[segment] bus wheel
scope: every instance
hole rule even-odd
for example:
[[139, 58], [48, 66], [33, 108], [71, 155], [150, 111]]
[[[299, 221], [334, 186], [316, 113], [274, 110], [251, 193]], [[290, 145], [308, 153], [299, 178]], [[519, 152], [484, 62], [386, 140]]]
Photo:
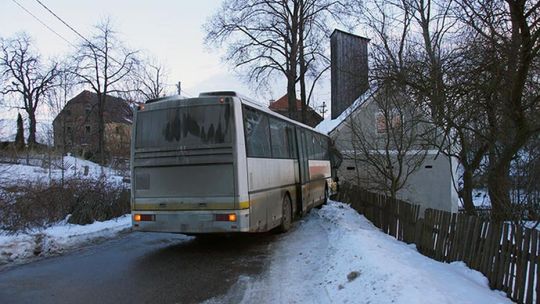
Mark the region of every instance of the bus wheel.
[[282, 221], [278, 229], [278, 231], [282, 233], [286, 232], [291, 228], [292, 222], [292, 217], [291, 219], [292, 213], [292, 204], [289, 196], [285, 195], [283, 199], [282, 208]]

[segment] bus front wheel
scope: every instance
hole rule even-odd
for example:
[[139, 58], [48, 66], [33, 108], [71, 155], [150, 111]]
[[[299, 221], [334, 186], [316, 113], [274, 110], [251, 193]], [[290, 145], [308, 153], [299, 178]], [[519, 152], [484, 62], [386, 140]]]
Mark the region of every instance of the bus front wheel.
[[281, 233], [287, 232], [291, 227], [292, 223], [292, 205], [290, 197], [287, 195], [283, 198], [282, 209], [282, 220], [280, 225], [278, 229]]

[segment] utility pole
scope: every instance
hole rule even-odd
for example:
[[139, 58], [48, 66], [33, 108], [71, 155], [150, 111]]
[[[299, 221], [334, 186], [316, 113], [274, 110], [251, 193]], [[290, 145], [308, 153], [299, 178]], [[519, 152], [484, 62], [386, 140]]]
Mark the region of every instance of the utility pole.
[[321, 112], [323, 119], [325, 118], [325, 114], [327, 111], [326, 109], [327, 107], [325, 102], [324, 101], [321, 107], [320, 105], [321, 109], [322, 107]]
[[179, 81], [177, 85], [176, 85], [178, 93], [178, 95], [181, 95], [181, 82]]

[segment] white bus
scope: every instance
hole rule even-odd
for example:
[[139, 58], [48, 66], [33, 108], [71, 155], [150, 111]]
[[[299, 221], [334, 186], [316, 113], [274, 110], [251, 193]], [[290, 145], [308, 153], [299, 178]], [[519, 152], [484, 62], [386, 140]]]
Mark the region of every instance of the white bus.
[[181, 99], [178, 95], [148, 101], [135, 112], [132, 136], [131, 163], [132, 184], [131, 201], [133, 228], [137, 231], [170, 232], [192, 234], [250, 232], [263, 232], [276, 228], [281, 231], [288, 231], [293, 219], [306, 213], [309, 209], [322, 204], [326, 201], [333, 186], [329, 151], [330, 138], [314, 129], [275, 113], [260, 105], [233, 92], [201, 93], [198, 98]]

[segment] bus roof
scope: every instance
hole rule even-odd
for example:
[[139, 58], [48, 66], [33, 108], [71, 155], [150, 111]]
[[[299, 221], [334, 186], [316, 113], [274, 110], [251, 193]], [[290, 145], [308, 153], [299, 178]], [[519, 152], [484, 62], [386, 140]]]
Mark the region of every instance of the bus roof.
[[309, 126], [301, 123], [271, 110], [267, 107], [260, 103], [254, 100], [236, 92], [237, 91], [212, 91], [208, 92], [203, 92], [199, 94], [199, 97], [239, 97], [243, 104], [246, 104], [259, 109], [266, 113], [280, 118], [296, 125], [301, 126], [305, 128], [326, 136], [328, 136], [327, 134]]
[[[281, 119], [296, 125], [328, 137], [327, 134], [309, 126], [301, 123], [271, 110], [267, 107], [260, 103], [250, 98], [238, 93], [234, 91], [212, 91], [210, 92], [204, 92], [200, 93], [198, 98], [211, 97], [235, 97], [239, 99], [242, 104], [245, 104], [262, 111], [270, 115]], [[181, 99], [188, 100], [193, 99], [197, 99], [197, 97], [193, 98], [185, 98], [184, 96], [176, 95], [169, 96], [153, 99], [147, 101], [146, 104], [160, 102], [177, 100]]]

